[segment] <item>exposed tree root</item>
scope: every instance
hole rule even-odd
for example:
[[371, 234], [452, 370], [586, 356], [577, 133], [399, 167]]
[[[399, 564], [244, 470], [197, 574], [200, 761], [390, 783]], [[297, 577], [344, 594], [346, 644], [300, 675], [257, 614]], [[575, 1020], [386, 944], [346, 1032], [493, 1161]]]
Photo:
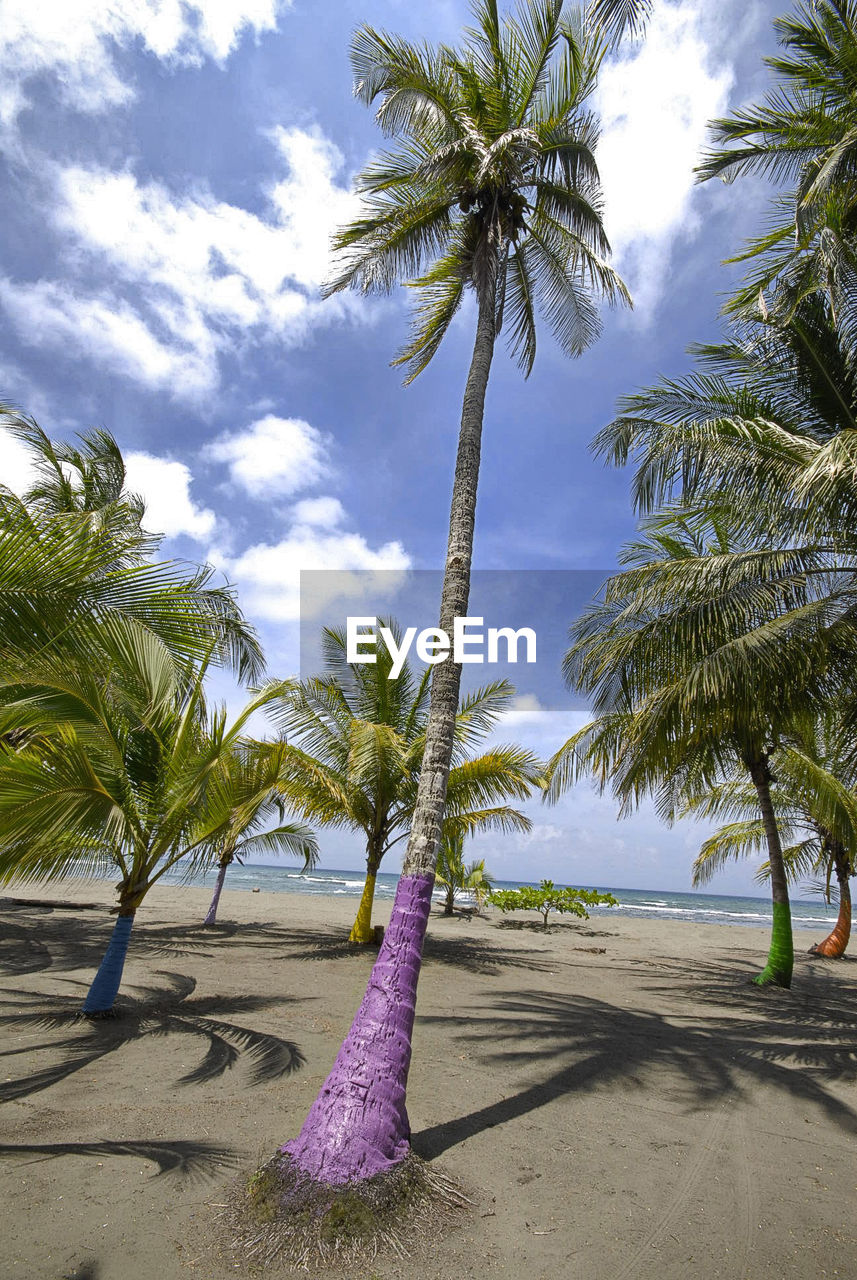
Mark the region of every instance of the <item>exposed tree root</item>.
[[386, 1253], [404, 1259], [418, 1251], [444, 1228], [462, 1220], [472, 1204], [457, 1184], [412, 1153], [392, 1171], [339, 1187], [320, 1183], [296, 1171], [288, 1156], [278, 1154], [236, 1189], [236, 1197], [225, 1215], [234, 1258], [256, 1267], [274, 1264], [301, 1271], [322, 1267], [350, 1269]]

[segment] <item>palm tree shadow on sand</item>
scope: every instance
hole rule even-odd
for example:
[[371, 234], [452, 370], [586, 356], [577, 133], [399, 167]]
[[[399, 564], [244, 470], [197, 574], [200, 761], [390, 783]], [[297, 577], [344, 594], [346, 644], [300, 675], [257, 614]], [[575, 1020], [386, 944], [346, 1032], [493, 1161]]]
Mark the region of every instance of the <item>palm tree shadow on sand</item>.
[[[98, 969], [116, 919], [103, 904], [59, 903], [35, 900], [29, 901], [1, 898], [0, 903], [0, 971], [11, 976], [57, 969]], [[213, 945], [219, 949], [230, 942], [245, 943], [259, 933], [259, 927], [222, 923], [213, 928], [182, 924], [150, 924], [143, 921], [136, 927], [131, 951], [135, 958], [161, 959], [166, 958], [211, 957]], [[288, 937], [285, 930], [274, 925], [261, 927], [266, 942]]]
[[[297, 1001], [293, 998], [250, 994], [195, 996], [196, 980], [186, 976], [164, 972], [154, 975], [162, 980], [161, 985], [137, 986], [138, 997], [120, 996], [116, 1018], [92, 1022], [80, 1017], [80, 995], [57, 996], [34, 992], [0, 993], [0, 1023], [11, 1031], [38, 1028], [48, 1033], [39, 1044], [28, 1039], [23, 1048], [6, 1048], [0, 1054], [8, 1071], [18, 1054], [47, 1053], [48, 1065], [29, 1074], [0, 1084], [0, 1102], [20, 1099], [42, 1091], [135, 1042], [152, 1036], [183, 1035], [200, 1039], [207, 1048], [197, 1067], [175, 1081], [180, 1086], [199, 1085], [217, 1078], [244, 1060], [250, 1068], [250, 1083], [256, 1085], [293, 1074], [305, 1064], [303, 1054], [295, 1042], [229, 1020]], [[86, 985], [69, 981], [78, 993]]]
[[0, 1159], [9, 1161], [21, 1166], [66, 1156], [111, 1158], [124, 1157], [138, 1161], [149, 1161], [157, 1166], [155, 1178], [173, 1174], [195, 1182], [210, 1180], [238, 1167], [238, 1155], [230, 1148], [209, 1143], [184, 1140], [106, 1141], [41, 1143], [0, 1144]]
[[[422, 959], [427, 968], [436, 963], [480, 974], [493, 974], [510, 967], [518, 967], [533, 971], [549, 972], [556, 966], [550, 952], [541, 946], [525, 949], [503, 947], [492, 939], [462, 935], [454, 937], [440, 937], [429, 932], [425, 940]], [[375, 949], [352, 945], [344, 935], [332, 935], [329, 929], [302, 928], [290, 930], [286, 945], [286, 953], [290, 959], [314, 961], [321, 959], [346, 961], [350, 959], [368, 970], [378, 955]]]
[[[842, 1130], [857, 1136], [857, 1112], [828, 1090], [827, 1082], [857, 1079], [857, 992], [849, 983], [832, 991], [829, 977], [807, 974], [806, 990], [761, 992], [736, 975], [734, 963], [721, 969], [674, 962], [663, 990], [674, 1006], [668, 1013], [639, 1010], [588, 997], [527, 991], [510, 993], [476, 1009], [420, 1019], [427, 1024], [462, 1026], [455, 1039], [481, 1048], [480, 1061], [499, 1069], [497, 1077], [508, 1091], [518, 1069], [530, 1076], [535, 1062], [549, 1066], [541, 1080], [463, 1116], [413, 1134], [414, 1150], [428, 1160], [492, 1127], [520, 1118], [560, 1097], [600, 1089], [622, 1081], [642, 1088], [641, 1078], [648, 1073], [662, 1080], [667, 1073], [684, 1095], [688, 1112], [707, 1107], [727, 1096], [742, 1096], [746, 1078], [781, 1091], [793, 1100], [818, 1106]], [[681, 1012], [690, 999], [698, 1005], [692, 1013]], [[649, 990], [661, 991], [657, 979]]]

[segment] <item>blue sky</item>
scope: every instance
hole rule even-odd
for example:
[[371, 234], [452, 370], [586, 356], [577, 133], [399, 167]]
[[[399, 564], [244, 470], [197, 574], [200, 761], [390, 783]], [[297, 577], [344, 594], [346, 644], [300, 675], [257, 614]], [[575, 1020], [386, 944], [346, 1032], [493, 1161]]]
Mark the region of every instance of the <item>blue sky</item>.
[[[127, 455], [131, 485], [147, 497], [150, 527], [166, 533], [168, 553], [212, 562], [237, 584], [244, 609], [260, 629], [273, 672], [287, 674], [297, 669], [297, 576], [299, 569], [435, 569], [442, 563], [461, 393], [472, 341], [473, 312], [465, 307], [434, 364], [408, 389], [388, 363], [405, 335], [407, 297], [318, 299], [329, 269], [328, 236], [356, 210], [350, 181], [380, 142], [369, 111], [353, 101], [347, 52], [350, 32], [361, 20], [413, 37], [454, 40], [469, 14], [463, 0], [327, 0], [116, 0], [4, 0], [0, 48], [0, 170], [4, 192], [4, 234], [0, 252], [0, 396], [26, 409], [56, 436], [97, 424], [112, 430]], [[529, 382], [499, 349], [488, 393], [475, 562], [482, 569], [609, 569], [634, 524], [626, 472], [605, 470], [587, 448], [622, 394], [688, 368], [685, 346], [716, 334], [718, 309], [732, 277], [719, 263], [757, 229], [768, 192], [754, 185], [693, 187], [692, 171], [710, 117], [760, 95], [768, 81], [761, 59], [776, 48], [771, 23], [780, 6], [759, 0], [657, 2], [648, 40], [605, 66], [596, 100], [604, 130], [599, 153], [614, 260], [636, 296], [633, 315], [606, 314], [603, 339], [576, 362], [565, 359], [545, 334]], [[648, 809], [617, 826], [613, 804], [582, 786], [552, 810], [533, 805], [534, 832], [473, 844], [498, 875], [684, 890], [700, 836], [697, 826], [665, 830]], [[580, 711], [545, 711], [530, 697], [503, 730], [548, 754], [581, 722]], [[323, 865], [358, 867], [362, 853], [354, 839], [323, 833]], [[15, 488], [26, 483], [26, 461], [10, 440], [0, 437], [0, 475]], [[749, 867], [719, 876], [714, 889], [756, 892]], [[241, 698], [221, 680], [230, 703]]]

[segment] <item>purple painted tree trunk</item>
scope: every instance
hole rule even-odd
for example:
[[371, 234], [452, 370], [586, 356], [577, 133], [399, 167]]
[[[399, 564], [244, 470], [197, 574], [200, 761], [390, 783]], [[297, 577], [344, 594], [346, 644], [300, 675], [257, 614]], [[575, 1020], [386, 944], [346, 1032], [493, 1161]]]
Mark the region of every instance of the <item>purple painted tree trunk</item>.
[[[448, 660], [433, 668], [425, 747], [409, 841], [389, 925], [365, 995], [332, 1070], [309, 1113], [298, 1138], [281, 1148], [300, 1172], [332, 1186], [359, 1181], [393, 1167], [408, 1155], [410, 1131], [405, 1102], [417, 988], [425, 932], [429, 917], [458, 709], [461, 666]], [[454, 618], [467, 614], [484, 405], [495, 340], [496, 274], [480, 294], [476, 339], [465, 389], [451, 506], [450, 527], [441, 597], [440, 626], [451, 635]]]
[[203, 923], [207, 926], [215, 924], [219, 902], [225, 879], [229, 863], [222, 863], [219, 870], [212, 900], [207, 914]]
[[401, 876], [390, 920], [366, 993], [332, 1069], [308, 1115], [298, 1138], [281, 1147], [300, 1171], [326, 1184], [337, 1185], [373, 1176], [399, 1163], [409, 1151], [410, 1129], [405, 1104], [418, 978], [424, 937], [431, 904], [433, 875]]

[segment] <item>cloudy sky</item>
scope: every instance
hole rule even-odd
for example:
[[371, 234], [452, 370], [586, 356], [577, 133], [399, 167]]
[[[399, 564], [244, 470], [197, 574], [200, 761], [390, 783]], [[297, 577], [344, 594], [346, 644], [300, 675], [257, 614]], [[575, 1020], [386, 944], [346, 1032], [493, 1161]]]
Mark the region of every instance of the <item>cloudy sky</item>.
[[[405, 335], [407, 298], [319, 300], [331, 231], [354, 214], [352, 179], [380, 143], [370, 113], [353, 100], [347, 52], [351, 30], [361, 20], [415, 38], [453, 41], [468, 18], [467, 0], [327, 0], [115, 0], [4, 0], [0, 40], [0, 166], [5, 230], [0, 251], [0, 398], [24, 408], [55, 436], [100, 424], [114, 432], [127, 457], [130, 485], [148, 500], [148, 525], [165, 534], [168, 554], [212, 562], [238, 587], [242, 604], [261, 632], [273, 672], [295, 671], [298, 569], [432, 569], [442, 564], [460, 399], [472, 339], [473, 313], [465, 308], [432, 367], [407, 389], [389, 362]], [[569, 362], [545, 337], [529, 382], [498, 352], [489, 389], [475, 561], [482, 569], [609, 569], [634, 524], [625, 472], [605, 470], [587, 451], [594, 432], [611, 418], [617, 396], [687, 368], [686, 344], [712, 337], [730, 276], [719, 262], [756, 229], [767, 192], [755, 187], [693, 186], [692, 171], [710, 117], [758, 96], [768, 81], [761, 59], [776, 48], [770, 22], [781, 6], [765, 0], [658, 0], [648, 39], [605, 66], [596, 101], [604, 129], [599, 154], [614, 259], [636, 298], [633, 315], [606, 315], [604, 337], [582, 359]], [[497, 874], [646, 888], [685, 888], [701, 832], [693, 826], [667, 831], [648, 811], [617, 825], [613, 805], [583, 786], [552, 810], [535, 805], [533, 833], [473, 845]], [[548, 754], [582, 721], [579, 710], [545, 711], [530, 697], [505, 732]], [[26, 458], [0, 436], [0, 475], [15, 488], [26, 483]], [[357, 842], [323, 835], [325, 866], [359, 866]], [[756, 892], [749, 867], [719, 877], [722, 892]]]

